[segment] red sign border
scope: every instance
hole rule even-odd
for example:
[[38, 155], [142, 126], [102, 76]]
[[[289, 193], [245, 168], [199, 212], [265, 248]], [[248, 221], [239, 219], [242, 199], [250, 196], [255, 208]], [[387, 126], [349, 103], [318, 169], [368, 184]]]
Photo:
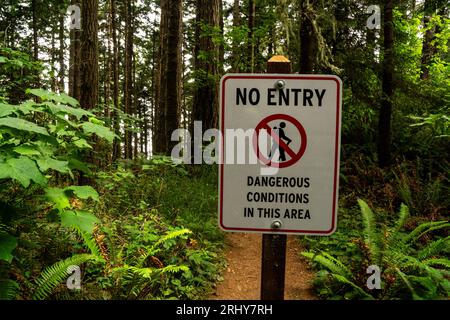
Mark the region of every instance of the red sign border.
[[220, 148], [220, 153], [221, 159], [219, 166], [219, 177], [220, 181], [219, 200], [219, 223], [221, 228], [226, 231], [246, 232], [279, 233], [302, 234], [330, 235], [336, 230], [337, 214], [337, 191], [339, 163], [339, 151], [340, 139], [339, 134], [341, 114], [341, 81], [337, 76], [331, 75], [320, 75], [315, 77], [308, 75], [294, 75], [288, 76], [284, 74], [276, 75], [259, 75], [255, 74], [251, 75], [227, 75], [222, 78], [221, 83], [221, 110], [220, 131], [223, 137], [225, 113], [225, 85], [227, 80], [234, 79], [256, 79], [293, 80], [330, 80], [335, 81], [337, 86], [336, 97], [336, 129], [335, 131], [336, 135], [334, 172], [332, 221], [331, 228], [325, 231], [321, 230], [303, 230], [281, 229], [257, 228], [234, 228], [226, 227], [223, 222], [223, 193], [224, 149], [224, 139], [221, 139]]

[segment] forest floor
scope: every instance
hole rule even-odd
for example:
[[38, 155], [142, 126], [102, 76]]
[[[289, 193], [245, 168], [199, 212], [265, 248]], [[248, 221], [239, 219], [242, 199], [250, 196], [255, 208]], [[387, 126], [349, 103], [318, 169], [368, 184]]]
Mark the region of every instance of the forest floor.
[[[224, 272], [224, 280], [218, 284], [215, 293], [209, 298], [212, 300], [260, 300], [260, 294], [262, 237], [260, 234], [228, 233], [226, 240], [227, 247], [226, 252], [227, 266]], [[314, 277], [314, 273], [308, 269], [306, 264], [298, 254], [302, 249], [295, 236], [288, 236], [286, 262], [285, 296], [285, 300], [314, 300], [318, 298], [313, 293], [312, 282]]]

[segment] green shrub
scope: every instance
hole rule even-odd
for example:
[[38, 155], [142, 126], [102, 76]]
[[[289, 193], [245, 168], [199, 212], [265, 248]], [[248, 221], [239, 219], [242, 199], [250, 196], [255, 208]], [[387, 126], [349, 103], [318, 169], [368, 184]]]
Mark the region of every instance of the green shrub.
[[[331, 254], [323, 250], [306, 252], [302, 254], [313, 262], [320, 269], [315, 282], [319, 295], [339, 299], [352, 299], [356, 298], [369, 299], [443, 299], [448, 298], [450, 291], [450, 262], [446, 257], [450, 251], [450, 236], [446, 235], [450, 227], [450, 223], [446, 221], [429, 222], [421, 224], [409, 233], [402, 232], [409, 215], [408, 207], [402, 205], [396, 222], [390, 226], [377, 223], [374, 213], [364, 201], [359, 200], [363, 225], [362, 240], [351, 238], [350, 243], [360, 243], [357, 256], [363, 259], [346, 256], [346, 259], [336, 258]], [[366, 286], [367, 277], [365, 273], [368, 265], [377, 265], [382, 271], [382, 290], [369, 290]], [[431, 239], [431, 234], [440, 230], [445, 233]], [[347, 244], [343, 242], [340, 247], [340, 252]]]

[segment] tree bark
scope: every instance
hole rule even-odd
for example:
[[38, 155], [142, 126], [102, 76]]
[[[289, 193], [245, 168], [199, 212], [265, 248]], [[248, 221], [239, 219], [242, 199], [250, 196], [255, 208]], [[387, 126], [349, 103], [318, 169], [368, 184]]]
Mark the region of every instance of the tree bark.
[[180, 97], [181, 79], [181, 58], [182, 38], [181, 34], [182, 28], [182, 0], [171, 0], [168, 34], [167, 67], [166, 88], [166, 102], [164, 107], [165, 115], [165, 132], [166, 136], [165, 153], [169, 155], [176, 143], [171, 141], [172, 132], [179, 128]]
[[[126, 0], [126, 11], [125, 15], [126, 23], [125, 56], [125, 97], [124, 101], [125, 107], [125, 113], [132, 115], [133, 113], [133, 79], [132, 75], [133, 71], [133, 37], [132, 14], [132, 7], [133, 5], [132, 0]], [[133, 150], [132, 131], [128, 127], [125, 133], [125, 156], [128, 160], [133, 158]]]
[[218, 95], [217, 78], [219, 73], [220, 47], [214, 44], [212, 35], [204, 35], [204, 30], [200, 27], [205, 24], [210, 30], [220, 27], [220, 0], [197, 0], [197, 19], [195, 49], [195, 60], [194, 67], [196, 74], [196, 79], [194, 96], [193, 101], [193, 121], [202, 121], [203, 131], [217, 126]]
[[[76, 99], [76, 100], [80, 101], [81, 97], [81, 89], [80, 87], [81, 83], [80, 74], [81, 52], [81, 31], [77, 29], [72, 29], [70, 32], [70, 39], [71, 37], [70, 46], [70, 53], [69, 76], [69, 95]], [[76, 0], [72, 0], [70, 4], [76, 4]]]
[[35, 61], [38, 61], [39, 57], [38, 37], [37, 15], [37, 0], [32, 0], [31, 4], [32, 8], [32, 19], [33, 39], [33, 57]]
[[[112, 31], [113, 53], [113, 99], [114, 109], [112, 115], [112, 119], [114, 131], [120, 137], [120, 127], [117, 108], [118, 109], [120, 108], [119, 101], [119, 45], [117, 40], [116, 5], [116, 0], [110, 0], [111, 2], [110, 8], [111, 12], [111, 25]], [[120, 142], [116, 138], [113, 143], [113, 155], [112, 160], [115, 161], [120, 158], [121, 154], [120, 146]]]
[[62, 13], [59, 20], [59, 63], [60, 67], [59, 74], [59, 89], [60, 93], [66, 92], [65, 91], [65, 58], [64, 60], [65, 52], [65, 42], [64, 21], [64, 16]]
[[[232, 47], [232, 72], [237, 73], [239, 73], [241, 68], [240, 69], [241, 59], [240, 50], [240, 46], [237, 40], [233, 38]], [[233, 28], [238, 28], [241, 26], [240, 7], [240, 0], [234, 0], [233, 9]]]
[[247, 70], [251, 73], [255, 72], [254, 71], [255, 54], [254, 33], [255, 23], [256, 5], [254, 0], [249, 0], [248, 9], [248, 27], [249, 31], [248, 33], [247, 56]]
[[314, 4], [314, 1], [302, 0], [301, 4], [301, 8], [302, 12], [301, 15], [300, 38], [300, 67], [299, 72], [303, 74], [309, 74], [313, 73], [314, 68], [315, 54], [315, 42], [314, 31], [313, 26], [311, 20], [311, 8]]
[[387, 167], [391, 162], [391, 128], [392, 106], [392, 97], [394, 92], [393, 83], [394, 58], [393, 53], [394, 30], [393, 23], [393, 0], [385, 0], [384, 9], [384, 21], [383, 25], [384, 41], [384, 57], [382, 69], [382, 94], [378, 128], [378, 161], [380, 167]]
[[80, 103], [83, 108], [88, 110], [93, 109], [98, 105], [98, 80], [99, 76], [98, 63], [98, 0], [83, 0], [82, 9], [82, 22], [81, 45], [81, 64], [80, 68], [81, 80], [81, 84]]
[[159, 59], [156, 83], [157, 88], [155, 125], [156, 129], [154, 133], [154, 153], [161, 154], [170, 154], [171, 150], [175, 143], [170, 141], [172, 132], [178, 128], [179, 124], [180, 99], [181, 63], [181, 51], [182, 39], [181, 35], [182, 21], [182, 0], [161, 0], [161, 7], [160, 38]]

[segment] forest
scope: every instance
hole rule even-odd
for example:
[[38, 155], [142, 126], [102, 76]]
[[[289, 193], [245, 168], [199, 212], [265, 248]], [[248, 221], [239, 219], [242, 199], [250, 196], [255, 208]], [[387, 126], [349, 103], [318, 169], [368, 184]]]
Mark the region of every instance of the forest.
[[[291, 255], [296, 262], [285, 274], [306, 287], [307, 295], [286, 295], [286, 299], [341, 300], [448, 300], [450, 296], [450, 3], [445, 0], [0, 0], [0, 300], [163, 300], [260, 299], [247, 293], [246, 282], [229, 279], [246, 268], [252, 277], [259, 272], [260, 255], [252, 253], [237, 256], [239, 248], [261, 236], [222, 232], [218, 223], [218, 163], [175, 163], [170, 155], [178, 142], [171, 138], [177, 128], [194, 132], [194, 123], [200, 123], [203, 131], [219, 128], [219, 81], [225, 74], [269, 74], [268, 62], [274, 55], [289, 58], [291, 74], [336, 75], [342, 80], [343, 92], [337, 230], [332, 236], [289, 236], [288, 247], [297, 248]], [[233, 253], [238, 261], [251, 256], [256, 263], [232, 265]], [[381, 277], [370, 284], [368, 270], [378, 270]]]

